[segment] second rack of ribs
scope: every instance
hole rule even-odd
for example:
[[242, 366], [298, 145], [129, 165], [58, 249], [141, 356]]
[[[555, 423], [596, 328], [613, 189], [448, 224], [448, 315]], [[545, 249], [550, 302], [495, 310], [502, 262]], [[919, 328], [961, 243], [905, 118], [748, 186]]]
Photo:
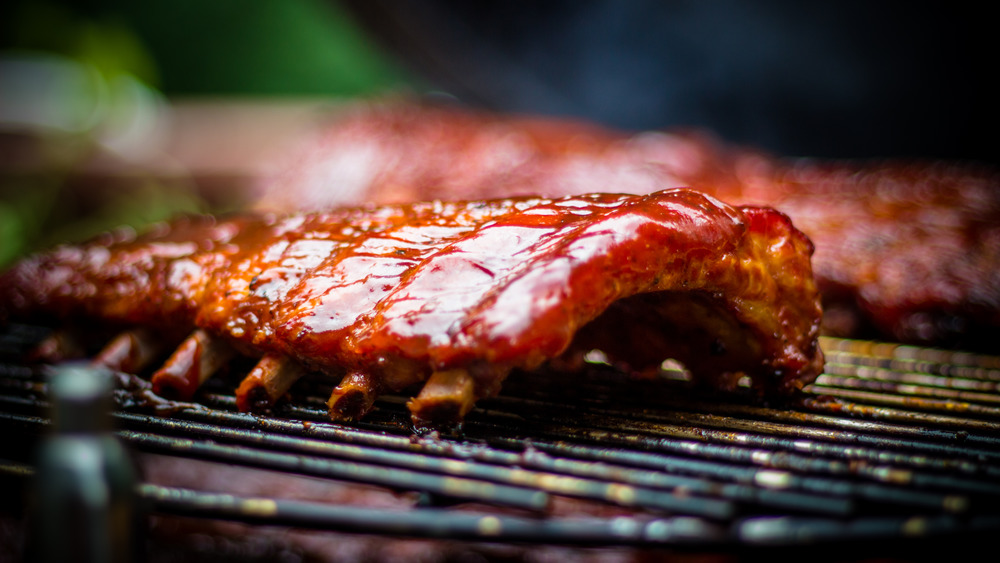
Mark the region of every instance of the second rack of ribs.
[[573, 357], [598, 348], [612, 361], [639, 372], [652, 371], [667, 357], [682, 361], [698, 382], [728, 389], [746, 375], [761, 393], [789, 393], [810, 381], [822, 370], [822, 355], [816, 343], [821, 312], [810, 266], [811, 244], [782, 214], [765, 208], [734, 208], [693, 190], [667, 190], [644, 196], [602, 194], [550, 199], [528, 197], [474, 202], [436, 202], [356, 208], [313, 214], [183, 218], [138, 236], [123, 232], [109, 234], [82, 245], [60, 247], [21, 261], [0, 278], [0, 316], [94, 320], [132, 328], [100, 352], [97, 361], [121, 370], [170, 332], [191, 332], [169, 360], [152, 375], [154, 390], [187, 397], [235, 352], [261, 359], [236, 391], [242, 409], [273, 403], [305, 372], [316, 371], [341, 379], [328, 404], [334, 418], [357, 418], [369, 410], [378, 394], [423, 385], [409, 406], [416, 424], [433, 426], [459, 422], [479, 398], [495, 395], [510, 369], [531, 369], [555, 357]]

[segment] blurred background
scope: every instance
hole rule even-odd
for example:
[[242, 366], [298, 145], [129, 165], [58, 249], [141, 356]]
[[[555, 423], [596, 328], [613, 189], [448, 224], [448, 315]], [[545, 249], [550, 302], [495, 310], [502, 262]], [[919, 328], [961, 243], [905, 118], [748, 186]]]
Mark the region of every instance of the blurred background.
[[994, 85], [997, 49], [987, 4], [876, 2], [577, 0], [467, 2], [456, 0], [89, 0], [12, 0], [0, 8], [0, 264], [39, 246], [75, 239], [124, 223], [138, 226], [184, 211], [223, 210], [240, 206], [248, 181], [271, 172], [283, 147], [351, 100], [385, 96], [414, 96], [500, 111], [577, 117], [628, 130], [700, 126], [731, 142], [752, 145], [782, 156], [952, 159], [1000, 165]]

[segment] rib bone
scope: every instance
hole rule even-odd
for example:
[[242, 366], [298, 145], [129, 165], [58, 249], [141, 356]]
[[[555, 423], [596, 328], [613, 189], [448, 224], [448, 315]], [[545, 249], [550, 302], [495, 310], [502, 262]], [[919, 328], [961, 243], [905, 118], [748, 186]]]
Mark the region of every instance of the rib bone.
[[356, 420], [370, 411], [379, 392], [376, 380], [369, 373], [357, 371], [348, 374], [333, 391], [327, 403], [330, 416], [335, 420]]
[[64, 330], [56, 330], [39, 342], [28, 354], [29, 361], [56, 363], [85, 356], [84, 347], [76, 336], [72, 332]]
[[127, 373], [136, 374], [146, 367], [163, 351], [164, 345], [147, 330], [139, 329], [124, 331], [119, 334], [102, 349], [93, 360], [94, 365]]
[[176, 350], [152, 378], [153, 391], [159, 395], [171, 395], [184, 400], [190, 399], [204, 382], [235, 356], [235, 351], [224, 341], [212, 337], [202, 330], [198, 329], [193, 332]]
[[420, 426], [432, 426], [436, 423], [462, 420], [472, 407], [476, 399], [476, 384], [472, 375], [466, 369], [452, 369], [433, 373], [416, 398], [408, 402], [407, 406], [412, 414], [414, 423]]
[[305, 368], [287, 357], [274, 354], [266, 354], [242, 381], [236, 391], [236, 400], [238, 409], [243, 412], [262, 410], [274, 405], [288, 390], [292, 385], [306, 373]]

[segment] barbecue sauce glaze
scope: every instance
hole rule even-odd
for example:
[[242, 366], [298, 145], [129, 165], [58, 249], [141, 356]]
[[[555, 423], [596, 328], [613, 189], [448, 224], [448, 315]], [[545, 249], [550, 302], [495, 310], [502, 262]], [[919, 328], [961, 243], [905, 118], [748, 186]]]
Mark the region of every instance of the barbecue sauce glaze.
[[528, 197], [466, 202], [434, 202], [356, 208], [323, 213], [184, 218], [137, 236], [127, 232], [109, 234], [81, 246], [65, 246], [25, 260], [3, 275], [0, 304], [13, 316], [45, 314], [64, 319], [83, 319], [184, 331], [198, 327], [251, 356], [278, 354], [335, 377], [361, 372], [376, 380], [381, 390], [399, 390], [426, 380], [431, 374], [459, 369], [471, 375], [476, 398], [494, 395], [510, 368], [532, 369], [550, 358], [596, 348], [637, 371], [654, 368], [667, 358], [680, 359], [699, 381], [724, 389], [746, 374], [763, 393], [788, 393], [817, 376], [823, 361], [817, 343], [820, 308], [810, 265], [811, 243], [781, 213], [761, 208], [735, 208], [692, 190], [667, 190], [644, 196], [601, 194], [552, 199]]

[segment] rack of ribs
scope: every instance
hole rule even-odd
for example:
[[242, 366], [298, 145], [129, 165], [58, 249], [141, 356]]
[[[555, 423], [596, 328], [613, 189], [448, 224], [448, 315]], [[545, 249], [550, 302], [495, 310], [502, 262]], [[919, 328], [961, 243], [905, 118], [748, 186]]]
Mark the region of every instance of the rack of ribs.
[[783, 214], [766, 208], [733, 207], [693, 190], [675, 189], [645, 195], [591, 194], [554, 199], [527, 197], [465, 202], [433, 202], [349, 208], [304, 214], [246, 214], [225, 218], [185, 217], [138, 235], [125, 231], [106, 234], [82, 245], [64, 246], [22, 260], [0, 276], [0, 318], [56, 319], [62, 323], [106, 324], [125, 330], [96, 357], [109, 368], [138, 370], [156, 354], [142, 352], [177, 335], [180, 344], [164, 363], [151, 365], [153, 389], [161, 394], [190, 397], [202, 382], [237, 353], [260, 360], [236, 390], [238, 405], [245, 410], [271, 405], [304, 373], [319, 372], [339, 383], [329, 401], [331, 417], [350, 420], [366, 414], [379, 394], [422, 387], [408, 404], [416, 425], [436, 427], [460, 422], [478, 399], [495, 395], [511, 369], [531, 370], [550, 359], [576, 357], [595, 349], [637, 374], [653, 374], [667, 357], [684, 363], [695, 381], [715, 388], [732, 389], [745, 376], [760, 394], [789, 395], [816, 377], [823, 367], [817, 339], [821, 312], [810, 263], [812, 244]]
[[727, 145], [702, 132], [679, 131], [627, 134], [573, 121], [482, 113], [404, 103], [374, 103], [351, 106], [317, 138], [291, 153], [288, 166], [265, 186], [257, 208], [284, 210], [319, 209], [365, 202], [398, 202], [431, 199], [478, 199], [535, 194], [549, 197], [605, 191], [641, 194], [678, 186], [692, 187], [732, 204], [769, 206], [788, 214], [817, 247], [812, 264], [825, 305], [824, 331], [835, 336], [876, 337], [906, 342], [993, 349], [1000, 330], [1000, 173], [971, 163], [917, 162], [826, 162], [802, 159], [779, 159], [758, 151]]

